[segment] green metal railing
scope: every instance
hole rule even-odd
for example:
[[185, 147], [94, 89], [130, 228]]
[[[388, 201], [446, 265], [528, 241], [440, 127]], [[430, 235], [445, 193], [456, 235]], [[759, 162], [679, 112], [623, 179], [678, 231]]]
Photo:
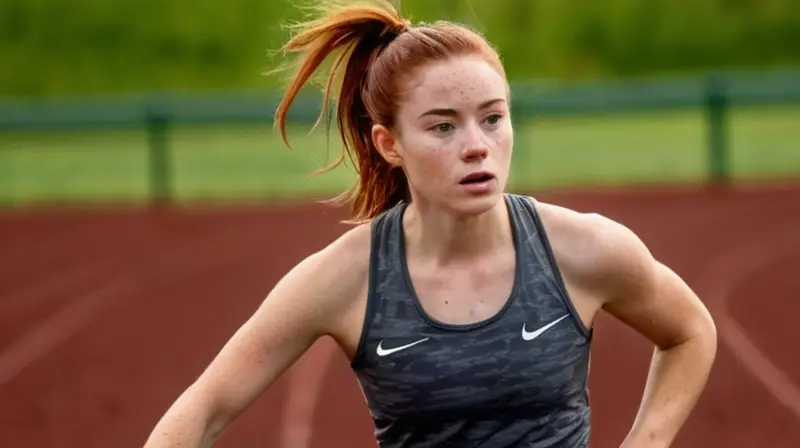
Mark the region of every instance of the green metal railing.
[[[799, 104], [800, 100], [800, 73], [796, 72], [749, 75], [719, 74], [705, 77], [662, 80], [644, 80], [615, 83], [587, 83], [564, 86], [543, 84], [517, 84], [512, 87], [513, 118], [535, 124], [537, 117], [687, 109], [705, 110], [707, 139], [707, 182], [714, 184], [725, 183], [730, 179], [728, 121], [729, 110], [735, 106]], [[0, 130], [68, 130], [145, 126], [148, 134], [148, 169], [150, 197], [154, 200], [168, 200], [172, 193], [172, 168], [170, 164], [169, 132], [174, 125], [224, 123], [238, 124], [271, 122], [278, 98], [273, 94], [240, 92], [214, 96], [159, 94], [133, 98], [48, 102], [44, 103], [8, 102], [0, 104]], [[301, 97], [290, 112], [289, 121], [311, 124], [317, 117], [320, 105], [318, 95], [307, 94]]]

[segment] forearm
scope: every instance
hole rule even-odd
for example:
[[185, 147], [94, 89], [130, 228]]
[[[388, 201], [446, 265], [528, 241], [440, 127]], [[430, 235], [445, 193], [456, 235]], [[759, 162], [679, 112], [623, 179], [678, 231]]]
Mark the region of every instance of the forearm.
[[224, 425], [220, 423], [214, 423], [209, 411], [209, 407], [201, 403], [196, 403], [197, 399], [192, 397], [185, 393], [174, 403], [155, 426], [145, 444], [143, 448], [210, 448], [221, 432]]
[[707, 381], [716, 351], [716, 336], [712, 331], [665, 350], [656, 349], [652, 361], [641, 405], [632, 429], [622, 446], [626, 448], [648, 447], [653, 448], [670, 446], [673, 440], [691, 413]]

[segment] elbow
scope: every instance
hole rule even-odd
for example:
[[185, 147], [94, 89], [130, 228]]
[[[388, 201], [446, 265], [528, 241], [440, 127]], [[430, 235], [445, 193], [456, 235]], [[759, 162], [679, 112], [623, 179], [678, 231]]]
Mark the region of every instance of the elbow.
[[695, 341], [700, 346], [703, 353], [714, 357], [717, 351], [718, 339], [718, 333], [715, 320], [708, 308], [698, 301], [698, 305], [695, 309], [691, 318], [686, 321], [690, 322], [687, 328], [688, 337], [687, 340]]
[[718, 330], [714, 319], [711, 313], [706, 309], [704, 309], [699, 318], [699, 333], [708, 346], [713, 355], [716, 353], [718, 342]]
[[700, 364], [711, 365], [716, 357], [718, 346], [718, 334], [716, 324], [712, 316], [707, 310], [703, 310], [697, 317], [691, 331], [681, 344], [676, 344], [679, 346], [690, 346], [694, 347], [692, 350], [699, 361], [701, 359], [707, 361]]
[[695, 352], [697, 356], [704, 358], [710, 358], [711, 362], [715, 358], [718, 345], [718, 334], [716, 324], [712, 316], [707, 310], [704, 309], [695, 314], [694, 318], [687, 321], [689, 324], [684, 326], [683, 328], [669, 343], [658, 346], [661, 351], [668, 351], [679, 348]]
[[201, 437], [201, 447], [210, 447], [224, 431], [230, 423], [234, 417], [235, 413], [222, 399], [223, 395], [217, 391], [211, 391], [197, 383], [196, 383], [186, 391], [187, 399], [184, 401], [185, 415], [196, 420], [197, 425], [200, 429]]
[[708, 348], [710, 363], [713, 363], [718, 349], [718, 334], [717, 330], [716, 325], [712, 317], [709, 315], [708, 321], [706, 325], [706, 337]]

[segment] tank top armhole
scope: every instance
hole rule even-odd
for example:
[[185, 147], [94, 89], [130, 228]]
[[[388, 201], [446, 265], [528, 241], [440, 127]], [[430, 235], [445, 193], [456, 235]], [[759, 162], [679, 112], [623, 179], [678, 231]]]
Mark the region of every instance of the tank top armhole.
[[380, 248], [380, 236], [386, 214], [382, 214], [374, 218], [371, 224], [370, 247], [368, 278], [368, 284], [364, 320], [355, 354], [350, 364], [351, 369], [356, 370], [362, 366], [364, 359], [365, 348], [375, 313], [375, 308], [378, 300], [376, 290], [378, 272], [378, 256]]
[[559, 295], [563, 303], [568, 309], [573, 322], [579, 331], [587, 340], [591, 340], [592, 336], [592, 329], [586, 327], [579, 315], [571, 298], [567, 290], [565, 282], [560, 269], [558, 265], [548, 237], [546, 231], [536, 208], [536, 201], [533, 197], [526, 196], [523, 201], [530, 214], [534, 224], [538, 232], [549, 263], [554, 275], [557, 286], [559, 290]]

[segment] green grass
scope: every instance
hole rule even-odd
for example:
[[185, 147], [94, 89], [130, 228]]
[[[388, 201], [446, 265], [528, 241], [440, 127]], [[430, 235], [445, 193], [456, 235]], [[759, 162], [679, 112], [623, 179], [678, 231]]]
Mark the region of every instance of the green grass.
[[[578, 117], [538, 118], [517, 126], [512, 188], [518, 189], [574, 185], [668, 183], [701, 180], [707, 171], [705, 121], [701, 112], [673, 112]], [[209, 126], [174, 129], [170, 136], [171, 160], [174, 171], [174, 190], [181, 199], [195, 199], [311, 195], [331, 195], [347, 187], [355, 177], [348, 165], [315, 177], [308, 176], [312, 171], [325, 165], [339, 152], [338, 142], [332, 139], [330, 156], [326, 152], [326, 143], [321, 129], [308, 136], [308, 128], [293, 129], [290, 138], [294, 150], [286, 149], [268, 123], [261, 126]], [[51, 202], [70, 200], [143, 200], [148, 190], [147, 134], [142, 130], [123, 131], [67, 132], [0, 132], [0, 203]], [[729, 135], [731, 169], [736, 178], [800, 177], [800, 107], [735, 110], [730, 115]]]
[[[669, 183], [703, 180], [708, 172], [708, 143], [707, 126], [703, 112], [699, 112], [645, 113], [630, 115], [610, 115], [595, 117], [542, 118], [523, 128], [517, 146], [521, 150], [530, 149], [521, 155], [515, 168], [520, 175], [518, 186], [549, 186], [611, 184]], [[780, 108], [735, 110], [731, 113], [728, 127], [729, 165], [734, 178], [741, 179], [800, 176], [800, 108]]]

